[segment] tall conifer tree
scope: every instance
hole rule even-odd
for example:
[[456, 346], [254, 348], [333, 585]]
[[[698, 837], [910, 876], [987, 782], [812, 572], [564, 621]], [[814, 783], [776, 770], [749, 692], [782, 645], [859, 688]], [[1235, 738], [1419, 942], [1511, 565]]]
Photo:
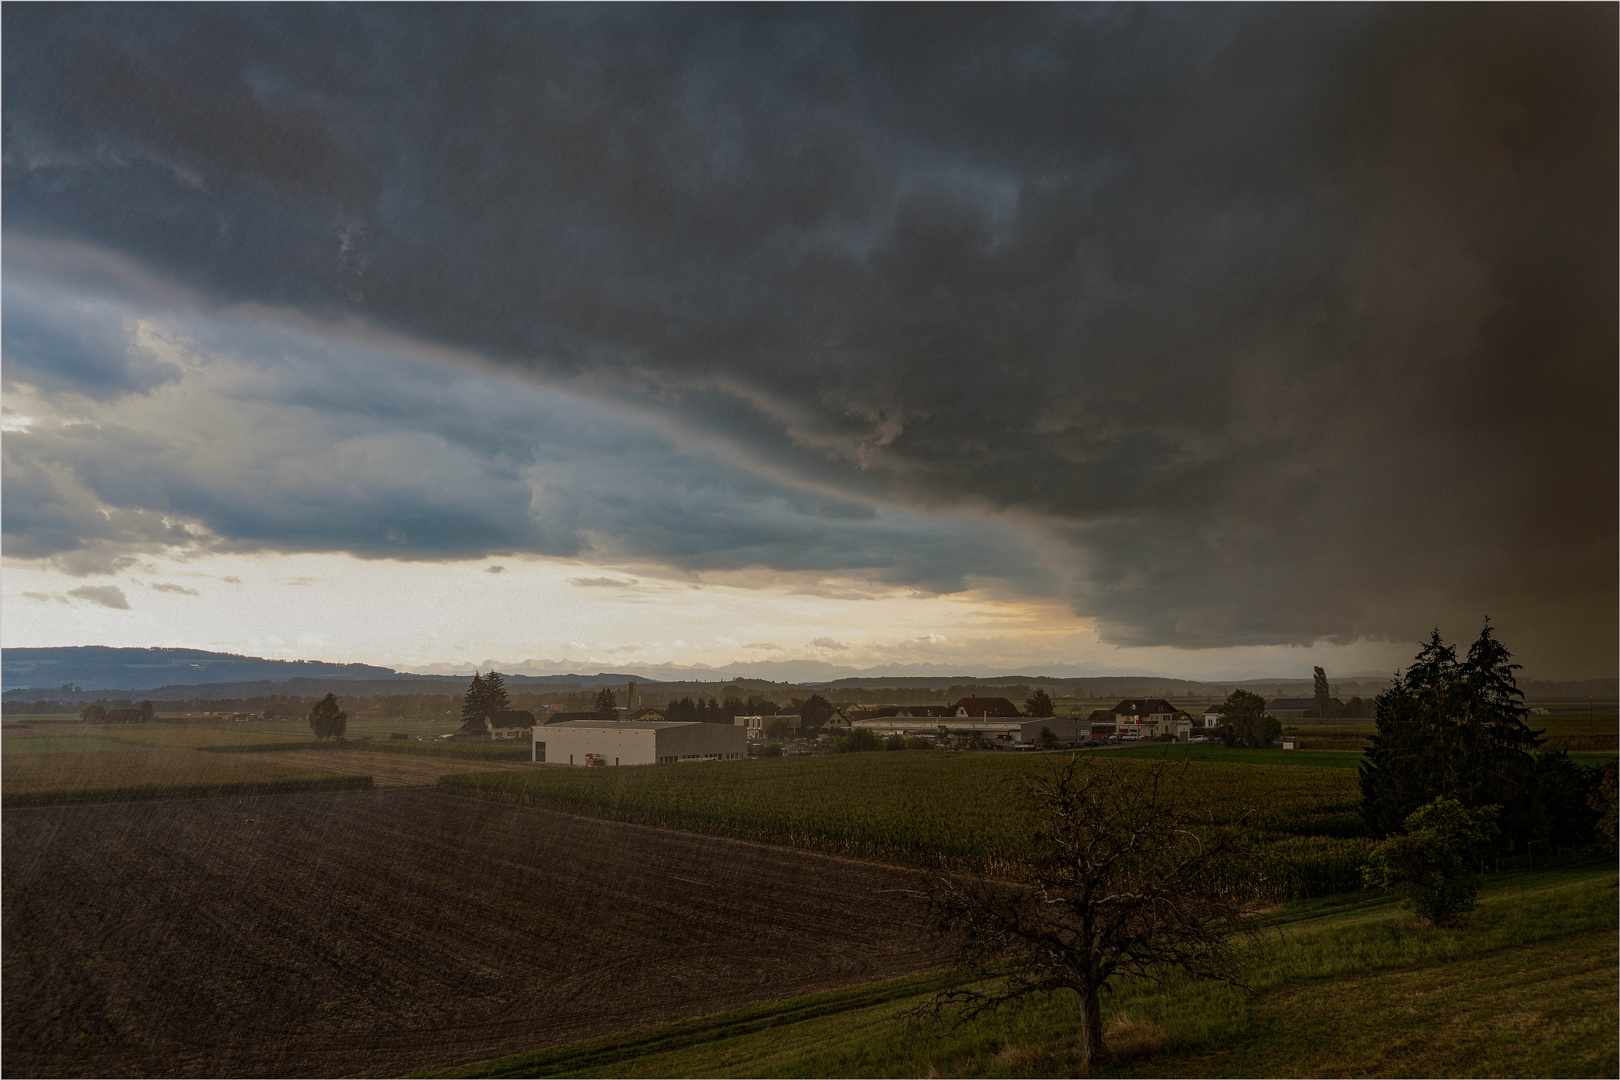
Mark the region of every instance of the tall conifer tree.
[[1464, 659], [1459, 660], [1455, 648], [1444, 643], [1436, 629], [1403, 675], [1375, 701], [1376, 734], [1371, 737], [1360, 771], [1364, 818], [1379, 836], [1397, 831], [1407, 816], [1438, 796], [1451, 797], [1471, 808], [1494, 805], [1503, 807], [1502, 833], [1510, 848], [1529, 837], [1535, 819], [1536, 764], [1530, 753], [1540, 745], [1540, 732], [1530, 730], [1508, 651], [1494, 637], [1488, 622]]
[[461, 714], [464, 722], [481, 720], [487, 713], [487, 696], [485, 683], [480, 673], [476, 672], [464, 696]]
[[482, 715], [490, 715], [510, 709], [510, 699], [502, 678], [498, 671], [492, 670], [484, 680], [484, 698], [486, 712]]

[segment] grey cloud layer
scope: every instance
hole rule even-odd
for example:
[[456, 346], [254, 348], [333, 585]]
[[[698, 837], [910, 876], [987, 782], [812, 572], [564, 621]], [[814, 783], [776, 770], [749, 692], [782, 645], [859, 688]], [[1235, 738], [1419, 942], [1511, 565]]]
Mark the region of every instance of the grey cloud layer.
[[[1556, 652], [1612, 665], [1615, 626], [1616, 14], [1612, 7], [661, 8], [55, 8], [14, 5], [4, 11], [7, 233], [76, 239], [122, 252], [211, 296], [346, 314], [664, 409], [737, 442], [757, 464], [859, 495], [923, 507], [1008, 508], [1047, 522], [1073, 552], [1072, 598], [1119, 642], [1212, 645], [1419, 632], [1430, 623], [1491, 613]], [[678, 558], [704, 562], [710, 535], [669, 516], [648, 522]], [[432, 500], [405, 531], [432, 546], [437, 512]], [[521, 524], [472, 514], [494, 538]], [[354, 517], [357, 538], [378, 511], [362, 501]]]
[[[105, 572], [144, 552], [164, 549], [330, 551], [406, 559], [474, 558], [501, 552], [655, 560], [690, 570], [772, 569], [856, 573], [890, 584], [933, 590], [960, 590], [966, 574], [989, 566], [993, 576], [1028, 587], [1040, 583], [1026, 550], [1000, 531], [968, 520], [957, 525], [809, 493], [763, 479], [705, 453], [683, 450], [636, 414], [545, 390], [525, 381], [276, 326], [176, 312], [145, 318], [111, 300], [89, 308], [113, 325], [75, 324], [86, 336], [116, 344], [95, 362], [92, 392], [123, 377], [101, 378], [122, 365], [165, 372], [153, 389], [102, 402], [60, 387], [38, 398], [32, 424], [4, 437], [5, 552], [12, 557], [49, 558], [73, 572]], [[62, 305], [27, 306], [29, 296], [52, 296], [51, 284], [24, 277], [16, 302], [30, 324], [65, 333], [49, 319]], [[34, 388], [33, 368], [6, 353], [7, 379]], [[634, 579], [580, 578], [582, 584], [635, 585]]]

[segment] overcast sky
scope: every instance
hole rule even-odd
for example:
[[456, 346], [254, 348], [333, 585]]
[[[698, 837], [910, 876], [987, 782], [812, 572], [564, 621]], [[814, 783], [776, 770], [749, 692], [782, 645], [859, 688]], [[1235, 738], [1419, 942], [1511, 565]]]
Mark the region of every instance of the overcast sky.
[[811, 660], [858, 668], [934, 663], [965, 672], [1124, 669], [1202, 676], [1393, 670], [1431, 627], [1468, 640], [1488, 615], [1533, 677], [1612, 676], [1617, 654], [1617, 124], [1615, 6], [834, 7], [12, 6], [4, 6], [4, 644], [174, 645], [401, 666], [524, 661], [534, 669]]

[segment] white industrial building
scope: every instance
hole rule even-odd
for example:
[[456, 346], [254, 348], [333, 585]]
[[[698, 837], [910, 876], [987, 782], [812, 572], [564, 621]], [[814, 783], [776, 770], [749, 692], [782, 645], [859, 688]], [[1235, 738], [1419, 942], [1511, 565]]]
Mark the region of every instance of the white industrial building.
[[896, 734], [919, 737], [934, 737], [942, 731], [951, 736], [976, 735], [988, 741], [1016, 745], [1037, 745], [1043, 729], [1049, 729], [1060, 742], [1069, 743], [1090, 738], [1090, 720], [1076, 716], [1032, 718], [1026, 717], [990, 717], [977, 719], [888, 717], [854, 721], [852, 727], [870, 730], [881, 736]]
[[533, 729], [533, 762], [587, 766], [635, 765], [695, 761], [740, 760], [747, 757], [747, 730], [734, 725], [671, 721], [638, 721], [584, 720], [537, 726]]

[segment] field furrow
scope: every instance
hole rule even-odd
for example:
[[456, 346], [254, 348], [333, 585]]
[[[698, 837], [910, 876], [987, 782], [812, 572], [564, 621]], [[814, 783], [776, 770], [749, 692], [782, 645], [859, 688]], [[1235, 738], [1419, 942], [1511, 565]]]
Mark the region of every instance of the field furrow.
[[918, 883], [913, 873], [715, 838], [595, 821], [424, 790], [11, 810], [4, 817], [4, 1051], [8, 1075], [392, 1075], [937, 967], [943, 954], [915, 925], [903, 892]]

